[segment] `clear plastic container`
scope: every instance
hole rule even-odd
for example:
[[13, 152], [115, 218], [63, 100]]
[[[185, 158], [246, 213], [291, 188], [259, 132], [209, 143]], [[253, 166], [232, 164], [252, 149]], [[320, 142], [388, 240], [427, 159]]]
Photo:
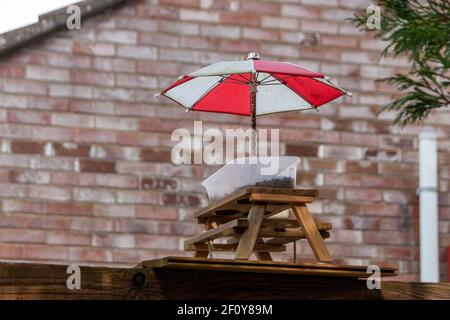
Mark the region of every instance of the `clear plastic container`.
[[206, 189], [211, 204], [217, 202], [229, 195], [244, 187], [267, 187], [294, 188], [296, 184], [297, 167], [300, 162], [300, 157], [281, 156], [279, 157], [256, 157], [238, 158], [230, 162], [203, 181], [202, 184]]

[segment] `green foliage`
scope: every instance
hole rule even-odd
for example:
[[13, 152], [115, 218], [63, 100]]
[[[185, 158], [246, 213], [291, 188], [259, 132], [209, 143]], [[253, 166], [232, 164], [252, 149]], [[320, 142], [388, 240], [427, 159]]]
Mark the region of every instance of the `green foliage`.
[[[405, 74], [397, 74], [380, 80], [395, 86], [406, 95], [387, 105], [384, 109], [397, 111], [396, 122], [404, 125], [408, 123], [416, 123], [426, 118], [433, 109], [450, 106], [450, 94], [449, 90], [450, 80], [449, 68], [450, 64], [450, 0], [433, 0], [429, 1], [415, 0], [377, 0], [377, 4], [381, 9], [381, 29], [370, 31], [375, 33], [375, 37], [387, 42], [387, 45], [381, 56], [391, 53], [395, 56], [406, 55], [411, 62], [411, 69]], [[368, 16], [367, 12], [356, 13], [350, 21], [363, 30], [368, 30], [366, 26]]]

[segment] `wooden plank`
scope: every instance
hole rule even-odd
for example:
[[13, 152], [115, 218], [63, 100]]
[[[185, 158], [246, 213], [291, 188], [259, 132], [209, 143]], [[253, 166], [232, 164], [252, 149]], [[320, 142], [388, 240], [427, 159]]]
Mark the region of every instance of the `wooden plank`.
[[[302, 239], [307, 238], [303, 235], [300, 237], [278, 237], [265, 240], [265, 243], [270, 244], [285, 244]], [[323, 239], [327, 239], [330, 237], [330, 233], [327, 231], [321, 230], [323, 231], [319, 231], [321, 236]]]
[[[297, 219], [283, 218], [272, 218], [272, 216], [269, 220], [266, 216], [262, 223], [262, 227], [269, 227], [267, 226], [282, 228], [298, 228], [299, 224]], [[233, 218], [216, 216], [214, 216], [212, 217], [207, 218], [207, 223], [210, 224], [216, 223], [214, 224], [220, 225], [228, 222], [234, 219]]]
[[[276, 244], [255, 244], [254, 249], [260, 252], [282, 252], [286, 251], [286, 247], [284, 245]], [[210, 247], [211, 247], [212, 251], [231, 252], [237, 249], [238, 244], [216, 243], [211, 243]], [[185, 244], [185, 251], [203, 251], [208, 252], [209, 248], [208, 244], [202, 243], [198, 243], [194, 244]]]
[[209, 250], [205, 251], [202, 251], [196, 250], [195, 251], [194, 257], [201, 258], [208, 258], [209, 254]]
[[[249, 224], [249, 220], [243, 218], [230, 221], [215, 228], [205, 231], [200, 234], [185, 240], [185, 244], [200, 243], [204, 242], [222, 237], [240, 237]], [[272, 221], [264, 220], [260, 229], [259, 236], [266, 237], [290, 237], [305, 238], [304, 233], [299, 229], [290, 229], [287, 231], [277, 231], [273, 230], [273, 225]], [[330, 230], [332, 226], [330, 223], [317, 223], [319, 230]], [[294, 223], [290, 223], [289, 220], [282, 220], [287, 222], [291, 225], [295, 225]]]
[[213, 240], [222, 236], [225, 230], [235, 227], [246, 227], [248, 226], [248, 222], [243, 219], [235, 219], [219, 226], [216, 228], [211, 229], [200, 234], [185, 240], [185, 244], [197, 243], [204, 242], [209, 240]]
[[[421, 300], [426, 299], [450, 300], [450, 283], [434, 283], [382, 281], [380, 290], [368, 290], [365, 280], [353, 279], [359, 273], [364, 273], [366, 266], [348, 266], [328, 264], [291, 264], [263, 261], [238, 261], [214, 259], [182, 258], [167, 258], [139, 263], [139, 267], [127, 268], [97, 267], [80, 266], [81, 274], [81, 290], [68, 290], [66, 283], [68, 277], [66, 265], [15, 263], [0, 263], [0, 299], [53, 299], [64, 300], [87, 299], [92, 300], [115, 299], [141, 299], [146, 300], [159, 299], [216, 299], [220, 300], [237, 299], [243, 300], [268, 299], [388, 299], [400, 300], [407, 299]], [[392, 268], [382, 268], [382, 276], [390, 278]], [[338, 271], [340, 276], [333, 273], [333, 269]]]
[[[290, 229], [286, 229], [281, 231], [277, 231], [272, 228], [260, 228], [258, 235], [259, 237], [263, 237], [265, 238], [269, 237], [292, 238], [303, 238], [305, 237], [303, 232], [300, 228]], [[231, 229], [224, 232], [224, 236], [231, 236], [236, 237], [244, 233], [245, 229], [243, 230], [238, 228], [236, 229]]]
[[332, 259], [324, 242], [318, 230], [316, 225], [309, 212], [306, 205], [294, 205], [293, 208], [294, 213], [298, 220], [315, 256], [318, 261], [323, 262], [332, 262]]
[[426, 299], [441, 300], [450, 300], [450, 283], [434, 283], [412, 282], [383, 281], [381, 287], [381, 293], [382, 299], [389, 300], [422, 300]]
[[318, 194], [318, 190], [314, 189], [301, 189], [279, 188], [253, 187], [247, 187], [241, 189], [234, 193], [226, 197], [218, 203], [214, 203], [194, 213], [194, 218], [202, 218], [212, 216], [214, 216], [216, 211], [225, 210], [231, 210], [230, 207], [235, 207], [236, 201], [240, 201], [247, 200], [249, 203], [249, 198], [250, 194], [254, 193], [273, 194], [285, 195], [290, 196], [307, 196], [316, 197]]
[[[281, 218], [282, 219], [277, 218], [273, 218], [267, 219], [266, 216], [261, 225], [261, 228], [267, 227], [268, 228], [282, 229], [291, 228], [299, 228], [300, 226], [297, 219]], [[224, 217], [211, 217], [207, 219], [210, 220], [209, 224], [215, 224], [219, 226], [232, 220], [234, 220]], [[332, 223], [316, 222], [319, 230], [332, 230]], [[246, 228], [248, 223], [248, 218], [241, 218], [240, 224], [241, 224]]]
[[[239, 270], [243, 272], [283, 273], [294, 274], [302, 274], [306, 271], [309, 274], [322, 275], [347, 276], [351, 277], [366, 278], [373, 274], [367, 272], [367, 266], [343, 265], [327, 263], [291, 263], [268, 261], [242, 260], [222, 259], [202, 259], [183, 257], [168, 257], [163, 260], [144, 261], [140, 266], [145, 266], [153, 268], [181, 268], [179, 267], [189, 268], [193, 267], [205, 270], [211, 269], [216, 270]], [[381, 277], [391, 277], [396, 275], [396, 269], [394, 268], [381, 266]]]
[[280, 204], [270, 204], [270, 203], [266, 205], [266, 214], [267, 217], [270, 217], [284, 211], [291, 208], [289, 204], [284, 205]]
[[235, 255], [235, 259], [249, 259], [253, 251], [258, 235], [260, 227], [264, 218], [265, 205], [254, 205], [251, 209], [248, 216], [249, 225], [242, 235], [238, 246]]
[[[66, 273], [67, 265], [16, 263], [0, 263], [0, 299], [16, 300], [21, 299], [47, 299], [70, 300], [82, 299], [97, 300], [110, 299], [119, 300], [128, 299], [157, 300], [166, 299], [181, 300], [194, 299], [241, 300], [311, 299], [338, 299], [342, 300], [367, 299], [435, 299], [450, 300], [450, 283], [433, 283], [382, 281], [381, 290], [368, 290], [365, 280], [356, 279], [352, 276], [335, 276], [330, 272], [332, 268], [353, 271], [353, 266], [346, 266], [323, 264], [283, 264], [265, 261], [242, 261], [232, 269], [220, 268], [221, 264], [230, 265], [218, 259], [176, 258], [169, 257], [155, 261], [146, 261], [133, 268], [93, 267], [81, 266], [81, 290], [68, 290], [66, 283], [69, 274]], [[218, 267], [206, 269], [204, 263], [211, 263]], [[356, 272], [364, 272], [365, 266], [356, 266]], [[328, 269], [328, 276], [323, 276], [319, 269]], [[263, 271], [256, 270], [252, 264], [259, 265]], [[382, 268], [382, 275], [386, 275], [386, 269]], [[290, 269], [284, 273], [283, 268]], [[298, 268], [295, 272], [290, 268]]]
[[240, 234], [239, 237], [235, 237], [227, 239], [225, 242], [225, 243], [230, 244], [235, 244], [237, 245], [239, 243], [240, 239]]
[[221, 201], [217, 203], [213, 203], [206, 207], [201, 209], [198, 211], [194, 213], [194, 218], [206, 217], [214, 215], [215, 211], [219, 210], [222, 208], [226, 207], [226, 205], [233, 204], [234, 206], [235, 201], [245, 197], [247, 194], [247, 190], [248, 189], [244, 188], [229, 196], [226, 197]]
[[[264, 219], [262, 223], [259, 234], [258, 233], [259, 237], [292, 237], [305, 238], [305, 235], [301, 227], [287, 228], [280, 228], [278, 229], [270, 223], [266, 224]], [[248, 221], [247, 219], [243, 219], [242, 226], [243, 224], [244, 228], [236, 227], [228, 229], [223, 232], [223, 236], [230, 237], [238, 237], [245, 231], [245, 227], [247, 227]], [[328, 231], [332, 229], [332, 223], [316, 223], [319, 232], [324, 231]]]
[[[196, 218], [199, 224], [204, 224], [210, 221], [217, 221], [217, 222], [234, 219], [244, 217], [247, 215], [251, 208], [251, 203], [247, 204], [242, 204], [230, 203], [219, 209], [221, 210], [216, 211], [210, 215]], [[281, 204], [268, 204], [266, 207], [266, 217], [270, 217], [275, 215], [281, 212], [291, 208], [290, 204], [283, 205]], [[225, 211], [228, 214], [224, 214]]]
[[281, 238], [272, 238], [265, 240], [265, 243], [274, 245], [279, 244], [285, 244], [293, 242], [304, 238], [305, 237], [300, 238], [296, 237], [285, 237]]
[[248, 195], [252, 193], [278, 194], [283, 195], [306, 196], [310, 196], [317, 197], [319, 193], [317, 189], [302, 189], [282, 188], [260, 187], [247, 187], [243, 189], [245, 189], [245, 193]]
[[310, 203], [314, 201], [314, 197], [308, 196], [285, 195], [273, 194], [251, 193], [248, 199], [252, 202], [260, 202], [284, 204], [295, 203]]
[[298, 228], [299, 226], [298, 222], [296, 219], [282, 218], [271, 217], [270, 219], [265, 219], [262, 224], [262, 227], [267, 227], [269, 226], [273, 228]]
[[259, 260], [266, 261], [273, 261], [273, 259], [270, 253], [268, 252], [257, 251], [255, 254], [256, 254], [256, 256]]
[[[306, 238], [304, 232], [299, 228], [286, 228], [279, 231], [272, 229], [275, 227], [270, 223], [266, 224], [264, 223], [268, 220], [264, 220], [260, 229], [259, 237], [272, 238], [265, 240], [265, 243], [270, 244], [285, 244], [297, 240]], [[226, 243], [230, 244], [234, 244], [239, 242], [241, 233], [242, 234], [245, 229], [237, 228], [232, 228], [224, 231], [223, 236], [232, 237], [231, 239], [227, 239]], [[329, 238], [331, 234], [327, 231], [332, 229], [332, 223], [316, 223], [320, 233], [323, 239]], [[298, 225], [297, 219], [296, 222], [289, 225]]]
[[[258, 260], [267, 261], [273, 261], [271, 254], [268, 252], [259, 251], [255, 250], [255, 254]], [[256, 245], [264, 244], [264, 242], [262, 238], [260, 237], [258, 237], [256, 243]]]
[[[339, 270], [339, 271], [327, 269], [320, 270], [316, 268], [308, 268], [306, 267], [299, 269], [288, 268], [280, 267], [276, 270], [270, 270], [256, 266], [243, 269], [242, 267], [231, 265], [219, 265], [213, 264], [209, 265], [192, 263], [189, 267], [194, 269], [198, 269], [208, 271], [221, 271], [236, 272], [241, 271], [255, 273], [273, 273], [273, 271], [278, 274], [303, 275], [330, 277], [337, 277], [362, 278], [366, 278], [371, 275], [369, 275], [363, 270], [359, 271], [351, 270]], [[185, 269], [188, 267], [184, 265], [182, 266], [175, 264], [171, 264], [166, 267], [169, 269], [178, 269], [180, 268]], [[260, 261], [263, 262], [268, 262], [266, 261]]]
[[19, 299], [24, 300], [34, 299], [67, 300], [71, 300], [75, 299], [86, 300], [92, 299], [96, 300], [137, 299], [142, 296], [142, 292], [141, 288], [133, 288], [132, 277], [143, 269], [137, 268], [118, 268], [96, 267], [80, 266], [81, 282], [81, 290], [70, 290], [67, 286], [67, 280], [70, 275], [67, 272], [68, 265], [32, 264], [28, 263], [0, 263], [0, 300], [8, 299], [15, 300]]
[[[268, 227], [262, 227], [260, 230], [259, 236], [262, 237], [295, 237], [302, 238], [306, 237], [304, 231], [300, 228], [287, 228], [284, 230], [277, 231], [272, 228]], [[319, 223], [318, 222], [317, 227], [319, 231], [326, 231], [331, 229], [332, 227], [331, 223]]]
[[[299, 238], [297, 239], [305, 238], [305, 234], [301, 228], [286, 228], [282, 230], [277, 230], [272, 227], [261, 226], [258, 236], [266, 238], [269, 237], [292, 238]], [[245, 233], [245, 228], [235, 227], [237, 228], [230, 228], [223, 231], [222, 236], [227, 237], [239, 237], [244, 231]], [[331, 229], [331, 223], [319, 223], [318, 228], [319, 232], [329, 230]]]

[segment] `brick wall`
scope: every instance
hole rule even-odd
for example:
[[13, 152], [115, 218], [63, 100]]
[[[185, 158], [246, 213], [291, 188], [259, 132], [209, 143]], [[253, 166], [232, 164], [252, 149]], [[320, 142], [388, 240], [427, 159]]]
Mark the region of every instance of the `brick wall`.
[[[211, 126], [222, 128], [238, 123], [247, 124], [250, 119], [227, 115], [188, 113], [166, 100], [154, 98], [154, 93], [166, 86], [179, 75], [216, 61], [242, 59], [250, 51], [259, 51], [263, 58], [290, 61], [324, 73], [355, 94], [327, 105], [319, 112], [282, 114], [258, 118], [261, 127], [280, 128], [283, 153], [303, 157], [298, 186], [320, 188], [320, 200], [310, 206], [317, 219], [333, 223], [334, 229], [328, 245], [338, 262], [357, 264], [386, 263], [399, 266], [403, 279], [418, 279], [418, 200], [415, 193], [418, 183], [418, 124], [401, 128], [392, 124], [394, 114], [376, 112], [396, 94], [396, 90], [373, 80], [409, 67], [405, 59], [378, 59], [383, 44], [360, 32], [344, 20], [355, 10], [366, 8], [370, 1], [316, 0], [245, 1], [241, 0], [151, 0], [145, 1], [129, 1], [127, 5], [83, 22], [81, 31], [61, 31], [0, 59], [0, 259], [6, 261], [31, 261], [65, 263], [132, 265], [141, 260], [170, 255], [186, 255], [182, 250], [182, 239], [199, 231], [190, 214], [194, 209], [205, 204], [207, 200], [200, 187], [200, 181], [216, 169], [205, 166], [175, 166], [170, 163], [170, 133], [177, 127], [193, 128], [193, 120], [203, 120]], [[450, 221], [450, 113], [437, 111], [426, 121], [445, 135], [439, 142], [440, 232], [442, 279], [446, 277], [445, 248], [450, 245], [449, 225]], [[299, 257], [311, 260], [312, 254], [305, 243], [298, 245]]]

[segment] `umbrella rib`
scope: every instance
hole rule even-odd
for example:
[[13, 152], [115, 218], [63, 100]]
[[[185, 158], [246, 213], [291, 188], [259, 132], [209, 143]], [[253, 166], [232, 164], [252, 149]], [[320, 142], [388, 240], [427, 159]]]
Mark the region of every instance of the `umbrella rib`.
[[[181, 106], [186, 108], [186, 106], [182, 104], [182, 103], [178, 101], [174, 98], [170, 97], [165, 94], [161, 94], [170, 100], [180, 105]], [[185, 111], [187, 111], [190, 109], [188, 108], [189, 109]]]
[[261, 80], [260, 79], [259, 83], [262, 83], [267, 79], [273, 75], [269, 74]]
[[222, 84], [236, 84], [243, 85], [247, 85], [247, 83], [241, 82], [234, 82], [228, 81], [230, 82], [222, 82]]
[[224, 77], [221, 78], [223, 79], [216, 81], [218, 82], [213, 83], [200, 97], [195, 101], [189, 109], [192, 110], [193, 110], [194, 106], [202, 99], [212, 90], [218, 85], [223, 82], [226, 78]]
[[[258, 114], [258, 116], [264, 116], [270, 114], [274, 114], [285, 113], [295, 111], [297, 111], [302, 112], [300, 111], [314, 110], [318, 111], [319, 110], [315, 107], [309, 107], [304, 109], [300, 109], [294, 110], [296, 109], [285, 110], [273, 112], [268, 113]], [[300, 106], [298, 107], [302, 107], [304, 106]]]
[[272, 80], [263, 81], [265, 82], [260, 82], [260, 84], [265, 85], [265, 84], [269, 84], [273, 83], [282, 84], [278, 79], [270, 79]]
[[[324, 84], [334, 88], [346, 94], [347, 92], [347, 91], [341, 88], [337, 85], [328, 80], [329, 79], [324, 78], [324, 81], [325, 79], [326, 83], [320, 81], [322, 83], [324, 83]], [[315, 79], [317, 78], [311, 78], [315, 80], [315, 81], [319, 81], [319, 80]]]
[[259, 84], [263, 86], [278, 85], [284, 85], [283, 83], [279, 82], [277, 83], [275, 82], [271, 83], [267, 82], [265, 83]]
[[313, 109], [317, 111], [318, 109], [315, 107], [308, 107], [310, 108], [302, 109], [297, 110], [299, 111], [303, 111], [312, 110]]
[[[240, 73], [238, 74], [237, 75], [244, 79], [246, 84], [248, 84], [250, 80], [251, 79], [248, 79], [241, 74]], [[233, 80], [235, 80], [234, 78]]]
[[[292, 88], [289, 84], [283, 81], [283, 80], [287, 78], [279, 79], [279, 81], [283, 83], [285, 86], [296, 94], [300, 96], [303, 100], [309, 104], [314, 107], [319, 107], [317, 106], [316, 106], [309, 101], [299, 92], [298, 92]], [[276, 79], [278, 79], [278, 77], [274, 76], [272, 76]]]
[[[231, 80], [228, 78], [232, 75], [228, 75], [227, 77], [221, 75], [222, 79], [220, 81], [223, 83], [233, 83], [230, 81], [236, 81], [236, 83], [241, 84], [247, 84], [247, 82], [241, 81], [237, 79], [233, 79]], [[229, 80], [229, 82], [225, 82], [225, 80]]]
[[[272, 82], [279, 82], [279, 84], [285, 84], [283, 83], [285, 79], [292, 78], [296, 76], [289, 75], [282, 78], [281, 77], [279, 78], [275, 76], [272, 74], [270, 74], [270, 75], [262, 80], [261, 81], [260, 83], [264, 85], [266, 84], [270, 84]], [[263, 81], [269, 77], [272, 76], [274, 79], [269, 80], [264, 82]]]

